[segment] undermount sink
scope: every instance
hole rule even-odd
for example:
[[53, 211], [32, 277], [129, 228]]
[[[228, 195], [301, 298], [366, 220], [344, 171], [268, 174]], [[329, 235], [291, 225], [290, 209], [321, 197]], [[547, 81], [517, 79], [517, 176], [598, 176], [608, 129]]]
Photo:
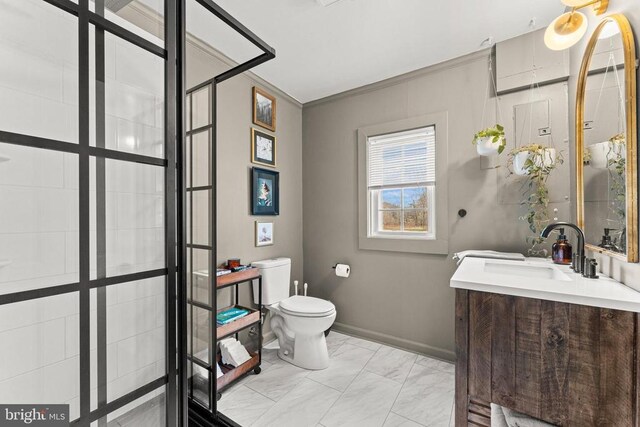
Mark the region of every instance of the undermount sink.
[[554, 266], [541, 264], [537, 265], [533, 263], [524, 263], [520, 264], [508, 263], [501, 263], [489, 261], [486, 261], [484, 265], [484, 272], [489, 273], [500, 274], [514, 276], [524, 277], [532, 279], [545, 279], [565, 281], [571, 281], [571, 278]]

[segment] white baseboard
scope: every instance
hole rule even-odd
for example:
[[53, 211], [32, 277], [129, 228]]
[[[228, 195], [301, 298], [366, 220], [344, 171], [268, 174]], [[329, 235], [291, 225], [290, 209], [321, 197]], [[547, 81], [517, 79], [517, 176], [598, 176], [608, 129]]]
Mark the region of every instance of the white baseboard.
[[455, 361], [455, 352], [448, 350], [401, 338], [357, 327], [335, 322], [332, 329], [339, 332], [343, 332], [348, 335], [359, 337], [378, 342], [384, 344], [418, 353], [424, 354], [436, 358], [448, 361]]

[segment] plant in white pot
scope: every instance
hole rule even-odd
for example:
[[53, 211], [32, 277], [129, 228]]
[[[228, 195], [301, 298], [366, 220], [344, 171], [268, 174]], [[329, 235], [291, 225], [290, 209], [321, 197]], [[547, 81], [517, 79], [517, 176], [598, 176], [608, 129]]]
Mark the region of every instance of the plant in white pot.
[[585, 151], [589, 153], [590, 160], [589, 165], [596, 169], [610, 169], [611, 162], [616, 163], [626, 161], [626, 140], [624, 134], [617, 134], [609, 139], [609, 140], [589, 145]]
[[541, 231], [550, 221], [550, 216], [548, 208], [549, 202], [549, 192], [547, 181], [551, 172], [564, 161], [561, 154], [556, 154], [555, 149], [536, 144], [532, 144], [512, 150], [509, 154], [509, 169], [518, 175], [525, 176], [527, 180], [524, 186], [524, 198], [521, 202], [527, 209], [526, 213], [519, 218], [528, 223], [529, 229], [533, 234], [525, 239], [529, 245], [528, 256], [547, 256], [546, 249], [539, 247], [544, 240], [540, 236]]
[[477, 132], [474, 136], [473, 143], [476, 147], [478, 154], [485, 156], [489, 156], [502, 153], [506, 146], [506, 140], [503, 126], [497, 123], [494, 127], [490, 127]]
[[520, 147], [519, 147], [512, 150], [509, 155], [509, 164], [515, 174], [520, 176], [529, 175], [534, 168], [553, 168], [555, 163], [560, 156], [556, 152], [555, 148], [547, 147], [537, 144], [532, 144]]

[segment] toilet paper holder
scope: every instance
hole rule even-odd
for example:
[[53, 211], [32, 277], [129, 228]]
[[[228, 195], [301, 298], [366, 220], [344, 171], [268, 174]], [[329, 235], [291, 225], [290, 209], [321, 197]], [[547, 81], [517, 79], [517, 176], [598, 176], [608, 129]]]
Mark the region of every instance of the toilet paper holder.
[[332, 268], [336, 271], [335, 276], [348, 278], [351, 272], [351, 267], [347, 264], [340, 263], [336, 263]]

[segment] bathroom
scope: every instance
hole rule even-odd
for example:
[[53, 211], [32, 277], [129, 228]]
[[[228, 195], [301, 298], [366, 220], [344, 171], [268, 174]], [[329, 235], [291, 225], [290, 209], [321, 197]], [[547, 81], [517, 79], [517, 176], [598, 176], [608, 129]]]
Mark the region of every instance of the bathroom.
[[[600, 210], [576, 189], [592, 190], [596, 160], [593, 156], [578, 169], [576, 117], [582, 107], [578, 90], [585, 51], [600, 22], [619, 13], [628, 19], [636, 46], [640, 29], [640, 5], [634, 0], [588, 3], [570, 0], [426, 3], [355, 0], [218, 1], [202, 0], [0, 0], [0, 219], [0, 405], [59, 405], [73, 425], [439, 426], [500, 425], [498, 405], [525, 413], [517, 425], [634, 425], [611, 400], [627, 402], [626, 389], [603, 390], [597, 404], [579, 400], [595, 422], [577, 422], [573, 411], [525, 404], [520, 393], [486, 391], [498, 364], [470, 344], [480, 329], [465, 333], [460, 296], [493, 289], [467, 287], [454, 255], [472, 249], [529, 255], [532, 241], [549, 222], [584, 224], [588, 258], [595, 260], [596, 279], [580, 279], [602, 289], [607, 300], [626, 299], [600, 307], [583, 294], [549, 298], [556, 302], [636, 313], [633, 302], [605, 289], [640, 289], [640, 267], [637, 262], [637, 186], [624, 181], [626, 227], [602, 225]], [[371, 239], [369, 194], [366, 147], [370, 138], [426, 127], [435, 148], [435, 172], [420, 182], [427, 182], [429, 238], [391, 234]], [[207, 352], [217, 350], [212, 311], [237, 304], [250, 309], [253, 322], [236, 336], [258, 362], [224, 387], [218, 387]], [[295, 293], [319, 299], [331, 329], [314, 335], [311, 362], [279, 353], [277, 303]], [[547, 220], [533, 234], [523, 217], [523, 177], [513, 173], [510, 152], [531, 142], [554, 148], [558, 157], [548, 179]], [[247, 281], [216, 291], [207, 272], [239, 259], [241, 265], [285, 258], [284, 296], [267, 302], [271, 274], [263, 268], [263, 310], [256, 305], [257, 283]], [[619, 343], [629, 355], [636, 346], [636, 316], [616, 323], [629, 341], [584, 329], [586, 338], [602, 337], [598, 358], [587, 362], [594, 385], [608, 382], [593, 366], [610, 359], [607, 372], [620, 371], [636, 394], [638, 368], [606, 352]], [[625, 105], [602, 93], [599, 83], [588, 86], [583, 121], [595, 110], [613, 112], [617, 126], [629, 122], [627, 142], [637, 140], [636, 93], [623, 91]], [[571, 47], [552, 51], [543, 37], [551, 22], [574, 7], [587, 19]], [[479, 130], [503, 124], [506, 146], [503, 153], [481, 157], [472, 141]], [[278, 174], [272, 211], [254, 205], [254, 169]], [[578, 408], [569, 374], [566, 388], [549, 389], [549, 397]], [[272, 140], [271, 162], [257, 159], [256, 134]], [[259, 120], [255, 103], [259, 96], [272, 100], [270, 124]], [[598, 254], [603, 228], [609, 228], [618, 249]], [[550, 257], [557, 230], [534, 247], [535, 255]], [[617, 63], [623, 86], [637, 76], [637, 65]], [[518, 314], [519, 297], [535, 298], [502, 289]], [[489, 356], [506, 352], [497, 337], [489, 345]], [[580, 245], [569, 225], [564, 230], [576, 254]], [[553, 272], [572, 278], [574, 274], [563, 265]], [[629, 160], [627, 168], [637, 180], [637, 165]], [[403, 199], [405, 182], [392, 188]], [[180, 134], [178, 147], [166, 142]], [[627, 407], [638, 417], [636, 401]], [[257, 238], [266, 225], [267, 240]], [[175, 253], [177, 267], [166, 260]]]

